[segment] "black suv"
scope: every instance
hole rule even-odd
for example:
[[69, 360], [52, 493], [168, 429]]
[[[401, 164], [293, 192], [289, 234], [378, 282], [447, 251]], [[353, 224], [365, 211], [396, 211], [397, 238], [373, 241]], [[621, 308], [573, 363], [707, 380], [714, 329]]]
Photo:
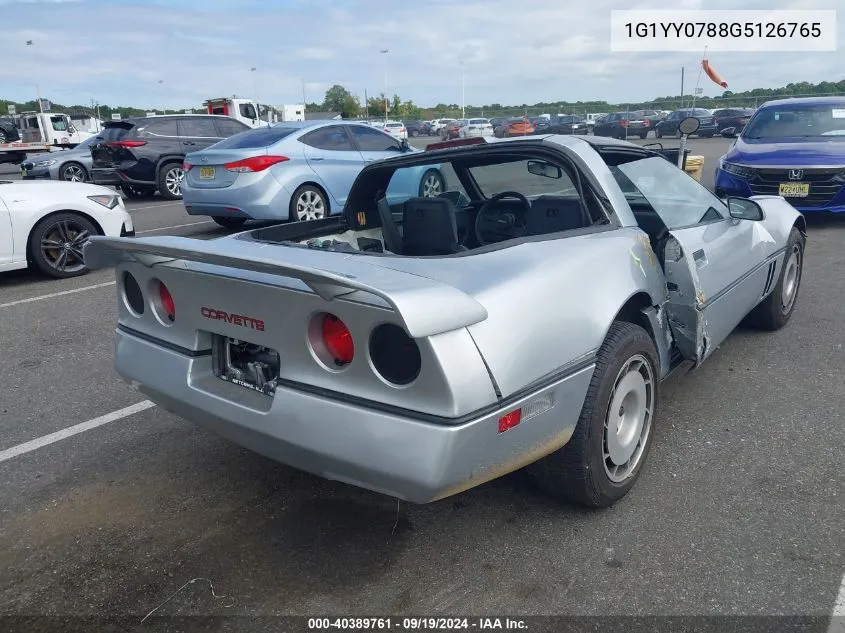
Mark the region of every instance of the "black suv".
[[194, 115], [161, 115], [149, 117], [135, 117], [120, 121], [107, 122], [103, 130], [91, 147], [92, 164], [91, 179], [95, 184], [116, 185], [128, 196], [152, 195], [156, 190], [166, 199], [181, 199], [181, 183], [183, 176], [183, 160], [187, 153], [201, 150], [224, 139], [251, 128], [245, 124], [227, 116], [202, 114]]

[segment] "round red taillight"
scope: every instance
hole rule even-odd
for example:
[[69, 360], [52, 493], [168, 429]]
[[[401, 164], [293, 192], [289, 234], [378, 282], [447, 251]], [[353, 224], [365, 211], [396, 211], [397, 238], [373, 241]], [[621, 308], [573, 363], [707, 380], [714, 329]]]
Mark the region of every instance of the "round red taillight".
[[354, 344], [352, 336], [346, 325], [339, 318], [332, 314], [325, 314], [322, 323], [322, 334], [323, 342], [327, 350], [337, 365], [345, 365], [351, 363], [354, 357]]
[[175, 319], [175, 304], [171, 294], [165, 284], [159, 281], [159, 295], [162, 307], [166, 314], [169, 321], [173, 322]]

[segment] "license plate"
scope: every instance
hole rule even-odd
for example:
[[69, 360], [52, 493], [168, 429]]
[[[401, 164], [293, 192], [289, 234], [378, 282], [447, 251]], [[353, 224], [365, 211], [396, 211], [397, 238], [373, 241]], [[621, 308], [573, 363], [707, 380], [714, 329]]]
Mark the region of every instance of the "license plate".
[[200, 167], [199, 175], [200, 179], [214, 179], [216, 176], [216, 167]]
[[779, 194], [784, 197], [807, 197], [809, 194], [809, 183], [781, 183], [779, 186]]

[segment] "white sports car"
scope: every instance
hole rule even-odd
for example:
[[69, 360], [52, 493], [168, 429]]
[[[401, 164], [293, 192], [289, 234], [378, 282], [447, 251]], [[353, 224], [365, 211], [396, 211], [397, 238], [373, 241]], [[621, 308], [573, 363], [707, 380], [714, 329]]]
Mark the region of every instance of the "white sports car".
[[133, 223], [120, 195], [112, 189], [86, 183], [51, 181], [16, 181], [0, 180], [0, 272], [25, 268], [31, 264], [47, 275], [58, 278], [74, 277], [88, 272], [82, 253], [82, 247], [90, 235], [102, 235], [114, 237], [134, 235]]

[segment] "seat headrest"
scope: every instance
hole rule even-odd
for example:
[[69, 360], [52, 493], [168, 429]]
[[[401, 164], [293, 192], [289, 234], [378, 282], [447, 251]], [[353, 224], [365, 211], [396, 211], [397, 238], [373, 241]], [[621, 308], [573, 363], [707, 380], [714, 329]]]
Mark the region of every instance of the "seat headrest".
[[526, 225], [525, 236], [540, 235], [587, 227], [591, 224], [582, 206], [580, 199], [576, 197], [571, 197], [544, 195], [533, 200], [529, 211], [526, 217]]
[[454, 253], [458, 250], [458, 237], [455, 206], [449, 199], [432, 197], [430, 198], [411, 198], [404, 203], [403, 212], [403, 243], [404, 253], [410, 255], [430, 255]]

